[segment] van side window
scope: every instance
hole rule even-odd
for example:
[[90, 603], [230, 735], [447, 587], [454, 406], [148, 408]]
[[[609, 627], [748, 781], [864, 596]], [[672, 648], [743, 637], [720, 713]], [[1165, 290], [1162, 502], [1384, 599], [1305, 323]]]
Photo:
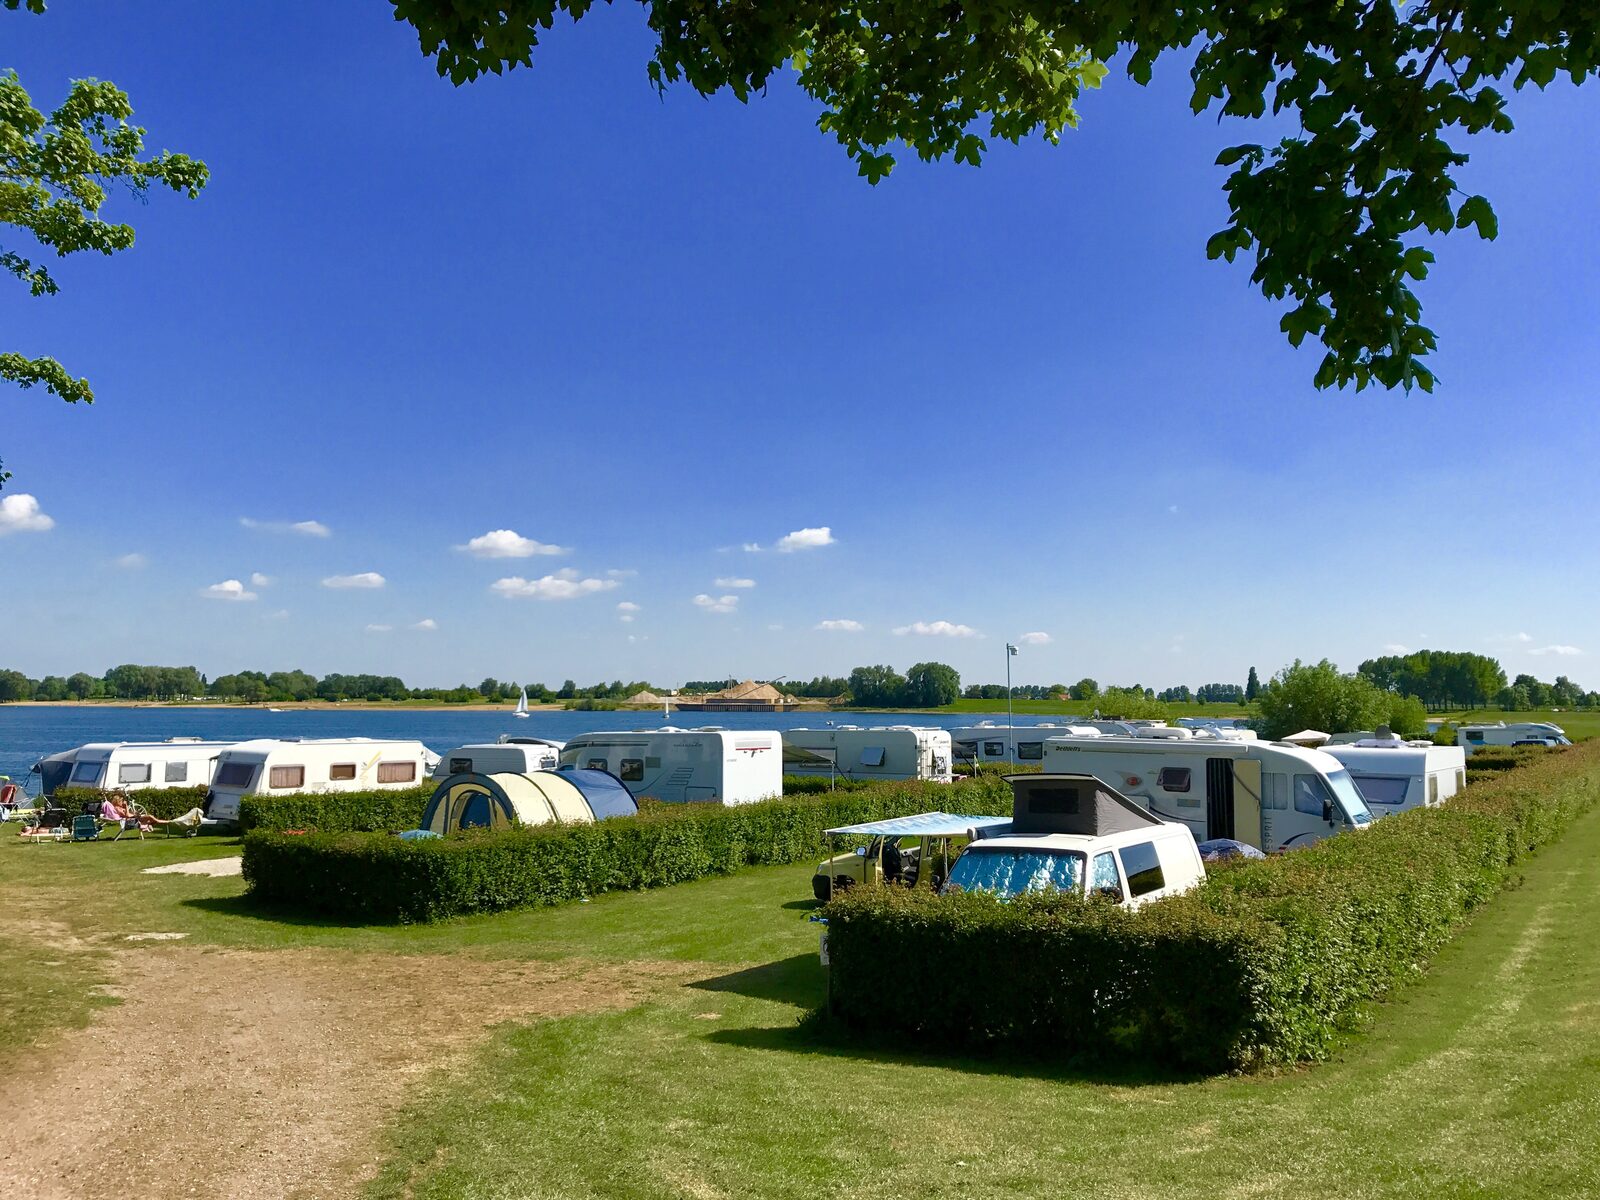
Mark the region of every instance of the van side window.
[[186, 761], [172, 762], [165, 763], [164, 781], [170, 783], [187, 783], [189, 765]]
[[1192, 770], [1186, 767], [1165, 767], [1160, 769], [1158, 776], [1159, 787], [1168, 792], [1179, 793], [1187, 793], [1191, 790]]
[[298, 788], [303, 787], [304, 781], [305, 769], [303, 765], [275, 766], [270, 768], [269, 777], [269, 787], [276, 789]]
[[1043, 742], [1018, 742], [1016, 748], [1018, 761], [1038, 761], [1044, 758], [1044, 749]]
[[1124, 871], [1127, 875], [1129, 891], [1135, 897], [1159, 890], [1164, 886], [1164, 878], [1155, 846], [1149, 842], [1127, 846], [1119, 851]]
[[382, 762], [378, 763], [377, 782], [383, 783], [415, 782], [417, 774], [417, 765], [414, 760], [404, 762]]
[[149, 763], [144, 764], [123, 764], [119, 766], [118, 777], [118, 784], [146, 783], [151, 781], [151, 767]]
[[1276, 810], [1287, 810], [1288, 776], [1283, 773], [1269, 773], [1264, 778], [1264, 788], [1263, 795], [1264, 807]]
[[329, 766], [329, 781], [352, 780], [356, 779], [356, 764], [352, 763], [341, 764], [337, 763]]
[[1092, 863], [1089, 888], [1091, 895], [1105, 894], [1120, 902], [1124, 899], [1114, 855], [1109, 852], [1095, 855]]
[[1297, 812], [1321, 818], [1324, 811], [1324, 803], [1331, 803], [1332, 797], [1320, 777], [1310, 774], [1295, 774], [1294, 779], [1294, 807]]
[[620, 764], [619, 778], [625, 782], [642, 782], [644, 778], [644, 760], [639, 758], [623, 758]]

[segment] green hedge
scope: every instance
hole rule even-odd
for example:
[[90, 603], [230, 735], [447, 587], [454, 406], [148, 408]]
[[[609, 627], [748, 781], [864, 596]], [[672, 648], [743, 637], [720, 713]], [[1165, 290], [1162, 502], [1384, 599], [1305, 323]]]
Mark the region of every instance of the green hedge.
[[209, 789], [202, 787], [134, 789], [97, 789], [64, 787], [56, 789], [49, 803], [67, 809], [74, 814], [78, 813], [84, 803], [91, 802], [98, 806], [112, 791], [120, 791], [150, 814], [162, 820], [171, 819], [202, 805]]
[[419, 787], [351, 792], [295, 793], [272, 795], [246, 795], [240, 801], [239, 820], [241, 831], [312, 830], [325, 833], [397, 831], [418, 828], [424, 809], [436, 789], [436, 783], [430, 782]]
[[1443, 806], [1413, 810], [1295, 852], [1214, 872], [1196, 892], [1129, 911], [1102, 901], [1058, 895], [1029, 897], [1006, 905], [983, 895], [941, 897], [896, 889], [854, 889], [829, 905], [830, 1008], [839, 1019], [877, 1034], [974, 1049], [1010, 1048], [1036, 1056], [1071, 1059], [1137, 1059], [1184, 1070], [1214, 1071], [1326, 1057], [1362, 1006], [1414, 974], [1475, 910], [1506, 884], [1526, 856], [1553, 839], [1600, 798], [1600, 742], [1535, 761], [1472, 786]]
[[1010, 813], [1012, 793], [1003, 780], [985, 779], [954, 784], [882, 783], [815, 796], [794, 797], [741, 806], [646, 804], [637, 817], [619, 817], [588, 825], [541, 826], [413, 840], [354, 833], [293, 835], [256, 830], [245, 837], [242, 868], [250, 895], [262, 901], [362, 922], [427, 921], [471, 913], [558, 903], [609, 891], [660, 887], [748, 866], [793, 863], [822, 854], [825, 828], [939, 808], [977, 815]]

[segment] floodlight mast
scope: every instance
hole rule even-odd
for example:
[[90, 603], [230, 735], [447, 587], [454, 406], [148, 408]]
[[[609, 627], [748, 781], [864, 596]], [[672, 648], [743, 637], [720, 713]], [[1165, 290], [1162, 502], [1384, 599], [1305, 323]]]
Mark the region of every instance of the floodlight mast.
[[1015, 728], [1013, 710], [1011, 672], [1011, 659], [1019, 653], [1017, 645], [1008, 641], [1005, 646], [1006, 657], [1007, 697], [1008, 760], [1014, 768], [1016, 763], [1015, 742]]

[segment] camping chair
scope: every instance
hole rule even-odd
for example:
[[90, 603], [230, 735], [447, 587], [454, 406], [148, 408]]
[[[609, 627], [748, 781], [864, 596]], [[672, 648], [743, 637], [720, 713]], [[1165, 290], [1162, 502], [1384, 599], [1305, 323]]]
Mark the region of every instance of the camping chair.
[[80, 814], [72, 818], [71, 827], [71, 840], [75, 842], [93, 840], [97, 840], [100, 832], [98, 820], [93, 816], [86, 814]]
[[193, 837], [199, 834], [204, 822], [203, 814], [199, 808], [193, 808], [186, 813], [174, 818], [165, 820], [155, 819], [154, 824], [158, 826], [169, 836]]

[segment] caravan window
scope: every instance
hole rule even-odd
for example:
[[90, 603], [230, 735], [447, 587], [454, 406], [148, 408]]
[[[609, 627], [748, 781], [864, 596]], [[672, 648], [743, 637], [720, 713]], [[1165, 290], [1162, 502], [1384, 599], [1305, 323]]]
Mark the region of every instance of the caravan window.
[[861, 756], [860, 765], [864, 767], [882, 767], [885, 757], [885, 747], [864, 747]]
[[249, 788], [254, 778], [256, 769], [255, 764], [240, 762], [224, 762], [218, 766], [214, 781], [215, 786], [230, 788]]
[[1407, 778], [1367, 776], [1356, 778], [1357, 786], [1369, 804], [1400, 805], [1404, 804], [1409, 783]]
[[1429, 788], [1428, 805], [1437, 805], [1440, 801], [1440, 791], [1439, 778], [1437, 774], [1430, 774], [1428, 778]]
[[1150, 841], [1123, 848], [1120, 852], [1123, 868], [1128, 878], [1129, 892], [1135, 897], [1159, 890], [1164, 886], [1164, 878], [1155, 846]]
[[415, 782], [417, 774], [417, 765], [415, 761], [405, 762], [380, 762], [378, 766], [377, 783], [390, 783]]
[[356, 779], [356, 763], [343, 763], [341, 764], [332, 764], [329, 769], [329, 781], [352, 780]]
[[473, 769], [473, 759], [469, 757], [451, 757], [448, 764], [448, 774], [470, 773]]
[[187, 783], [189, 763], [182, 761], [178, 762], [169, 762], [165, 763], [164, 781], [168, 783]]
[[1464, 768], [1456, 771], [1456, 790], [1458, 791], [1465, 788], [1466, 784], [1466, 777]]
[[72, 783], [94, 784], [98, 782], [101, 774], [103, 763], [98, 761], [92, 762], [87, 761], [76, 763], [72, 771], [71, 778]]
[[1018, 761], [1038, 761], [1044, 758], [1044, 747], [1043, 742], [1018, 742], [1016, 748]]
[[619, 778], [625, 782], [642, 782], [644, 778], [644, 761], [639, 758], [623, 758], [620, 763]]
[[118, 767], [118, 784], [127, 784], [148, 783], [151, 779], [151, 764], [123, 764]]
[[1192, 776], [1192, 768], [1165, 767], [1160, 769], [1158, 776], [1159, 786], [1165, 791], [1175, 793], [1187, 793], [1191, 790]]
[[269, 787], [274, 789], [301, 788], [304, 783], [305, 769], [303, 765], [294, 765], [290, 766], [275, 766], [270, 768], [269, 779]]
[[985, 741], [982, 743], [984, 756], [989, 757], [1002, 757], [1005, 753], [1005, 743], [1002, 741]]
[[1480, 730], [1467, 730], [1466, 735], [1468, 743], [1475, 745], [1484, 745], [1484, 733]]

